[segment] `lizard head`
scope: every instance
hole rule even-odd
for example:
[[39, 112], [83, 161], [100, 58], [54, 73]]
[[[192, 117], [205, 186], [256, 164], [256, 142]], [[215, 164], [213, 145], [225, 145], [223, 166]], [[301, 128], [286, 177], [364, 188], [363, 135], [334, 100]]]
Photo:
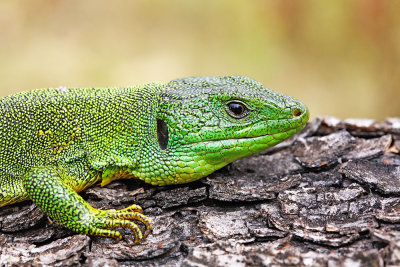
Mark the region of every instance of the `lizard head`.
[[158, 145], [157, 158], [162, 161], [164, 171], [153, 170], [153, 174], [158, 177], [156, 182], [149, 177], [146, 181], [157, 185], [183, 183], [199, 179], [236, 160], [259, 152], [280, 142], [292, 136], [304, 127], [309, 118], [309, 112], [306, 106], [299, 101], [293, 98], [268, 89], [258, 82], [249, 78], [240, 76], [230, 76], [226, 77], [209, 77], [187, 78], [175, 80], [168, 83], [160, 94], [156, 126]]

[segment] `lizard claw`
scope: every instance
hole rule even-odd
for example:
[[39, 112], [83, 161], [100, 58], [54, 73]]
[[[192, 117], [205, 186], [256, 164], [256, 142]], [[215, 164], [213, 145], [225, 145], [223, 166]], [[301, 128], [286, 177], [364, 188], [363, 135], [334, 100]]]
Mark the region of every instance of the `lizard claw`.
[[[98, 210], [98, 214], [95, 215], [96, 226], [90, 234], [95, 235], [105, 236], [114, 238], [117, 242], [121, 240], [122, 236], [118, 231], [103, 229], [104, 228], [113, 228], [124, 227], [128, 228], [132, 230], [135, 236], [135, 243], [139, 242], [144, 238], [148, 236], [151, 231], [152, 227], [152, 220], [146, 216], [142, 214], [143, 212], [142, 208], [137, 205], [133, 205], [121, 210]], [[130, 220], [135, 220], [141, 222], [145, 227], [144, 236], [137, 224]]]

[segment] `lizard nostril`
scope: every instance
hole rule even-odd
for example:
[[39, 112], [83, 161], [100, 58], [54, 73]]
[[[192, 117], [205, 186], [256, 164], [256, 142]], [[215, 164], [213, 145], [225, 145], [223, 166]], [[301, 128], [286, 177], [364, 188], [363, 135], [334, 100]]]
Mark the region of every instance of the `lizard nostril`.
[[295, 109], [293, 112], [293, 115], [296, 117], [298, 117], [302, 115], [302, 113], [299, 109]]

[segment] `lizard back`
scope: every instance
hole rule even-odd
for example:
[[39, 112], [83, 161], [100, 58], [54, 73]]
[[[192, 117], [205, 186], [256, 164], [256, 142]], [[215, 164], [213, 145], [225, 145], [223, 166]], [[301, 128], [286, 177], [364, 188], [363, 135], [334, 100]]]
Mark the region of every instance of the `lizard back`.
[[38, 166], [51, 165], [71, 165], [84, 162], [90, 169], [93, 165], [101, 168], [108, 164], [113, 165], [118, 164], [118, 160], [125, 161], [137, 158], [140, 148], [146, 140], [140, 136], [147, 135], [146, 131], [150, 131], [151, 114], [159, 86], [155, 84], [148, 84], [139, 87], [92, 89], [69, 89], [62, 87], [55, 89], [39, 89], [8, 96], [0, 99], [0, 206], [25, 199], [22, 184], [23, 177], [31, 169]]

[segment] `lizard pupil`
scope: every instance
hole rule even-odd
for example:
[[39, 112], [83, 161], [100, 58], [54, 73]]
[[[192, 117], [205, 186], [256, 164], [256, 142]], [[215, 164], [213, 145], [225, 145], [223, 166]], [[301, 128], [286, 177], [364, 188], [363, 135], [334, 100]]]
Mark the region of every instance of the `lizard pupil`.
[[160, 148], [164, 151], [167, 147], [168, 143], [168, 128], [166, 123], [165, 122], [165, 121], [158, 119], [157, 122], [157, 136]]
[[247, 109], [245, 105], [239, 102], [230, 102], [228, 105], [230, 115], [234, 117], [235, 118], [243, 118], [247, 113]]

